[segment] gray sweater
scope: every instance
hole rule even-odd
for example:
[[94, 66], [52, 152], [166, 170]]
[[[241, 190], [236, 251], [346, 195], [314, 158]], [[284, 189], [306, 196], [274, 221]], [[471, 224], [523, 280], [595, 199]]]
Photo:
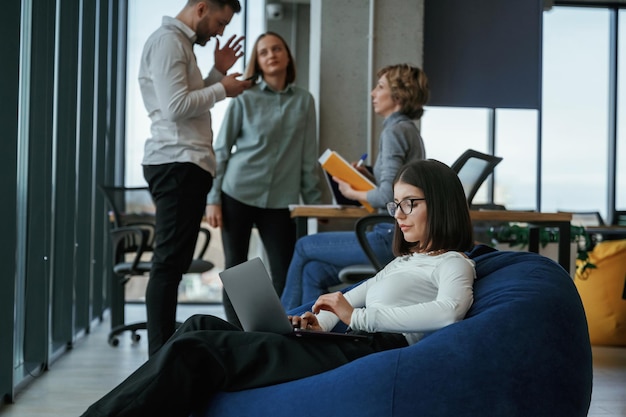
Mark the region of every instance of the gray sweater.
[[400, 168], [405, 164], [412, 161], [426, 158], [424, 145], [419, 131], [413, 121], [403, 114], [396, 112], [387, 117], [384, 121], [379, 143], [378, 155], [374, 165], [373, 171], [377, 187], [367, 193], [367, 200], [374, 208], [384, 208], [388, 202], [393, 201], [393, 181]]

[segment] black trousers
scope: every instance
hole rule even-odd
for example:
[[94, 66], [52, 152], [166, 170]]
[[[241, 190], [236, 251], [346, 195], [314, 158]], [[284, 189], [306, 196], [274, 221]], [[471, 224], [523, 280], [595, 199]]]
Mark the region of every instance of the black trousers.
[[365, 355], [384, 350], [408, 345], [403, 336], [398, 334], [382, 334], [382, 338], [373, 335], [365, 341], [300, 338], [268, 333], [243, 332], [231, 324], [213, 316], [196, 315], [187, 320], [164, 346], [142, 366], [113, 390], [93, 405], [84, 413], [82, 417], [130, 417], [149, 416], [188, 417], [192, 411], [206, 404], [212, 394], [220, 390], [233, 391], [269, 385], [302, 378], [333, 369]]
[[[268, 257], [272, 280], [275, 289], [280, 298], [283, 291], [290, 262], [293, 255], [296, 239], [295, 223], [291, 218], [288, 208], [280, 209], [271, 209], [255, 207], [243, 203], [223, 193], [221, 197], [223, 222], [222, 237], [225, 259], [225, 269], [245, 262], [248, 258], [248, 253], [252, 227], [256, 226]], [[227, 320], [233, 324], [242, 327], [228, 297], [224, 291], [223, 296], [223, 302]]]
[[171, 164], [144, 166], [144, 176], [147, 182], [156, 207], [155, 247], [153, 252], [152, 267], [146, 293], [147, 323], [149, 354], [153, 355], [171, 336], [175, 331], [178, 289], [182, 276], [188, 269], [192, 260], [203, 214], [206, 206], [206, 197], [212, 185], [213, 180], [210, 173], [191, 163], [173, 163]]

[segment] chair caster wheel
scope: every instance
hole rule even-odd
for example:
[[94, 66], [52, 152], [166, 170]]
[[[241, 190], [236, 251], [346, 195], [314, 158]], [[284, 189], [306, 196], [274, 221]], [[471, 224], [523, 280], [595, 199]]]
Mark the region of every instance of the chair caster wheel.
[[119, 344], [119, 339], [117, 337], [113, 336], [114, 337], [110, 337], [108, 340], [109, 345], [113, 347], [117, 347]]
[[134, 331], [131, 335], [131, 339], [133, 343], [138, 343], [141, 338], [141, 336], [135, 332]]

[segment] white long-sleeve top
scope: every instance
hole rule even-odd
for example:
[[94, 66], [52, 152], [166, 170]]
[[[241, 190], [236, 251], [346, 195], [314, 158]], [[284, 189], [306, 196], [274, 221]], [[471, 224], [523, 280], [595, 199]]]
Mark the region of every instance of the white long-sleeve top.
[[[346, 293], [345, 297], [354, 308], [351, 318], [350, 327], [354, 330], [360, 330], [370, 332], [389, 332], [402, 333], [411, 345], [423, 338], [425, 332], [436, 330], [463, 319], [473, 302], [473, 283], [475, 279], [475, 262], [458, 252], [448, 252], [440, 255], [413, 254], [396, 258], [372, 278]], [[323, 330], [331, 330], [340, 320], [335, 314], [322, 310], [317, 317]]]

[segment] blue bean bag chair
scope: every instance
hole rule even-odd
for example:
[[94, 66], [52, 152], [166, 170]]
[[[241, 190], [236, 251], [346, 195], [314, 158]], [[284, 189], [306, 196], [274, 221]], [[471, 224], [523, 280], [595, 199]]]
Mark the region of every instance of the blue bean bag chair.
[[[193, 417], [248, 416], [276, 417], [389, 416], [399, 417], [430, 416], [580, 417], [587, 416], [592, 391], [592, 356], [586, 320], [582, 304], [570, 275], [552, 260], [533, 253], [497, 251], [484, 246], [478, 246], [469, 254], [476, 262], [475, 302], [464, 320], [434, 332], [415, 345], [374, 354], [328, 372], [288, 383], [236, 392], [221, 392], [211, 398], [207, 395], [207, 406]], [[304, 306], [296, 311], [304, 311], [308, 306]]]

